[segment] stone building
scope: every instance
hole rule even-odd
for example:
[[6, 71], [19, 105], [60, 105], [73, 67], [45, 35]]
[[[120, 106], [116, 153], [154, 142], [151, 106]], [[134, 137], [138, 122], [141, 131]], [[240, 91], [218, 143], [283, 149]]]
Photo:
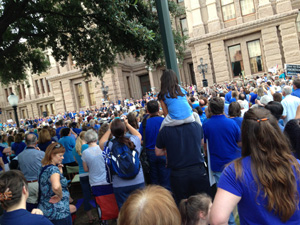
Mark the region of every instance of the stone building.
[[280, 0], [191, 0], [184, 0], [189, 34], [188, 44], [191, 50], [197, 85], [201, 86], [202, 77], [197, 72], [197, 67], [200, 63], [200, 57], [208, 64], [208, 71], [206, 75], [209, 84], [229, 81], [241, 75], [249, 76], [268, 72], [268, 68], [284, 68], [284, 64], [300, 64], [299, 37], [299, 11], [300, 1]]
[[[248, 76], [260, 74], [275, 66], [282, 68], [287, 63], [300, 64], [299, 37], [300, 19], [298, 12], [300, 5], [300, 0], [177, 0], [186, 10], [185, 14], [173, 20], [173, 26], [181, 29], [182, 33], [189, 36], [188, 45], [183, 63], [179, 66], [181, 82], [185, 84], [197, 84], [198, 87], [202, 86], [202, 76], [197, 69], [201, 57], [203, 62], [208, 64], [208, 70], [205, 75], [209, 85], [231, 80], [242, 74]], [[13, 110], [7, 100], [8, 95], [13, 92], [19, 96], [18, 112], [19, 118], [27, 118], [41, 116], [43, 111], [52, 114], [62, 112], [79, 110], [101, 105], [103, 97], [101, 80], [94, 77], [86, 81], [70, 57], [65, 66], [61, 67], [54, 59], [50, 51], [47, 54], [52, 67], [40, 76], [34, 75], [28, 76], [28, 83], [23, 83], [4, 86], [0, 89], [0, 105], [2, 113], [0, 117], [3, 122], [14, 118]], [[104, 86], [108, 86], [108, 96], [111, 101], [127, 98], [141, 99], [143, 93], [152, 89], [159, 90], [159, 81], [163, 68], [150, 68], [142, 62], [129, 56], [124, 58], [119, 56], [117, 65], [114, 69], [107, 72], [104, 77]]]

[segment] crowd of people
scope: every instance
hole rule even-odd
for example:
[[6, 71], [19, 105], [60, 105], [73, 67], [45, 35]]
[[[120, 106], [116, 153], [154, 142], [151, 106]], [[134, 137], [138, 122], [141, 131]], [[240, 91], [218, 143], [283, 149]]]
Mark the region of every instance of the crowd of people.
[[10, 124], [1, 124], [2, 132], [0, 139], [0, 202], [4, 213], [0, 220], [0, 224], [72, 224], [76, 210], [69, 192], [69, 170], [78, 166], [80, 184], [84, 200], [83, 205], [88, 218], [88, 223], [92, 224], [98, 220], [91, 212], [91, 200], [95, 198], [101, 222], [116, 219], [119, 225], [182, 224], [186, 225], [207, 224], [235, 224], [234, 210], [237, 205], [240, 224], [300, 224], [299, 196], [300, 190], [300, 77], [287, 77], [284, 73], [276, 74], [269, 73], [250, 79], [242, 79], [201, 89], [194, 86], [180, 86], [173, 70], [165, 70], [161, 78], [160, 93], [149, 92], [140, 100], [127, 99], [113, 103], [104, 102], [102, 106], [84, 111], [59, 113], [48, 117], [22, 120], [20, 127]]

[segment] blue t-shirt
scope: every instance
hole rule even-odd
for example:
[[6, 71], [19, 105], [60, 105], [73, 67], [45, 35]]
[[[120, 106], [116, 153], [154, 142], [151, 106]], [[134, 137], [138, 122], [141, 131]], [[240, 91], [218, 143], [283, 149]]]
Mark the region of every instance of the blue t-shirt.
[[[159, 132], [160, 127], [164, 118], [158, 116], [156, 117], [151, 117], [147, 120], [146, 127], [146, 132], [145, 130], [146, 138], [146, 146], [145, 144], [146, 149], [150, 149], [154, 150], [155, 149], [156, 139]], [[142, 136], [142, 137], [144, 141], [143, 132], [143, 125], [141, 124], [139, 128], [139, 131]]]
[[230, 118], [235, 121], [241, 130], [241, 128], [243, 120], [243, 118], [241, 117], [233, 117], [235, 118]]
[[230, 91], [226, 94], [225, 95], [225, 99], [228, 103], [230, 101], [231, 97], [232, 91]]
[[19, 224], [26, 225], [53, 225], [45, 216], [33, 214], [24, 209], [19, 209], [9, 212], [4, 212], [3, 216], [0, 219], [0, 224], [5, 225], [21, 225]]
[[59, 140], [60, 138], [60, 130], [64, 127], [60, 127], [56, 129], [56, 135], [58, 138]]
[[256, 98], [257, 98], [257, 94], [256, 94], [252, 92], [249, 94], [251, 97], [250, 101], [254, 106], [255, 102]]
[[298, 89], [294, 90], [291, 94], [292, 96], [296, 96], [296, 97], [300, 98], [300, 89]]
[[65, 149], [64, 158], [62, 162], [64, 164], [68, 163], [75, 162], [75, 160], [73, 156], [72, 151], [76, 144], [74, 139], [70, 136], [65, 136], [60, 139], [59, 138], [59, 143], [63, 145]]
[[[40, 176], [39, 182], [40, 190], [40, 200], [38, 206], [39, 209], [43, 211], [44, 215], [45, 216], [50, 220], [58, 220], [63, 219], [69, 216], [70, 215], [69, 204], [69, 197], [68, 184], [67, 180], [60, 172], [57, 166], [51, 165], [50, 166], [46, 168]], [[56, 174], [56, 173], [60, 175], [60, 181], [62, 189], [62, 198], [59, 202], [54, 204], [50, 203], [49, 202], [50, 198], [56, 194], [52, 191], [52, 186], [50, 181], [50, 177], [54, 174]]]
[[229, 104], [233, 102], [236, 102], [236, 98], [232, 98], [229, 100]]
[[41, 150], [45, 152], [47, 148], [52, 142], [53, 141], [47, 141], [49, 142], [41, 143], [40, 143], [37, 145], [40, 149]]
[[75, 133], [78, 135], [82, 132], [82, 129], [76, 128], [72, 128], [72, 129], [74, 132]]
[[192, 105], [193, 109], [194, 109], [199, 106], [200, 106], [198, 101], [196, 101], [192, 103]]
[[[83, 167], [81, 155], [78, 154], [75, 147], [74, 146], [72, 153], [74, 157], [75, 157], [77, 162], [79, 166], [79, 174], [87, 174], [87, 172], [85, 172]], [[81, 153], [89, 147], [88, 144], [83, 144], [81, 148]]]
[[187, 100], [186, 95], [187, 93], [182, 87], [181, 90], [184, 95], [185, 96], [177, 96], [177, 98], [172, 98], [168, 97], [169, 95], [168, 93], [165, 97], [164, 103], [166, 104], [168, 111], [169, 116], [173, 119], [176, 120], [183, 120], [191, 116], [192, 114], [192, 110]]
[[6, 154], [3, 154], [3, 150], [7, 147], [1, 146], [0, 147], [0, 151], [2, 155], [2, 159], [5, 165], [6, 164], [10, 162], [8, 160]]
[[203, 124], [204, 136], [204, 142], [208, 144], [210, 155], [211, 169], [215, 172], [222, 172], [226, 164], [237, 158], [241, 156], [241, 151], [237, 144], [240, 140], [241, 135], [239, 127], [235, 121], [228, 118], [224, 115], [214, 115], [208, 120]]
[[15, 152], [15, 156], [19, 155], [26, 147], [26, 144], [23, 142], [17, 142], [19, 143], [14, 142], [11, 146], [11, 149]]
[[[299, 211], [300, 203], [298, 208], [292, 217], [284, 224], [279, 218], [279, 217], [268, 211], [264, 206], [268, 205], [267, 204], [267, 199], [263, 197], [262, 191], [257, 197], [257, 186], [252, 173], [251, 168], [251, 157], [249, 156], [242, 159], [242, 165], [243, 171], [241, 179], [236, 179], [236, 174], [235, 169], [233, 163], [224, 169], [224, 171], [219, 180], [218, 187], [231, 193], [237, 196], [242, 197], [238, 204], [238, 209], [240, 221], [240, 225], [270, 225], [268, 224], [277, 225], [282, 224], [299, 225], [300, 217], [300, 209]], [[296, 179], [298, 184], [297, 189], [300, 194], [299, 178]], [[296, 178], [298, 176], [295, 174]]]

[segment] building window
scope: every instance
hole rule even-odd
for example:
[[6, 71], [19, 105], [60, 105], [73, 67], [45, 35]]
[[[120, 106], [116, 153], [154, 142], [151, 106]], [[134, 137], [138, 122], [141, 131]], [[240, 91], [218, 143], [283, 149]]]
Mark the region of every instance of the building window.
[[6, 101], [8, 101], [8, 89], [5, 89]]
[[18, 85], [17, 88], [18, 93], [19, 97], [19, 99], [22, 99], [21, 86], [22, 85]]
[[9, 93], [12, 94], [13, 93], [12, 88], [11, 86], [9, 89]]
[[55, 114], [55, 110], [53, 102], [51, 105], [50, 103], [51, 109], [51, 113], [54, 114]]
[[26, 98], [26, 93], [25, 84], [22, 84], [22, 89], [24, 94], [24, 98]]
[[92, 105], [96, 105], [95, 97], [94, 93], [94, 89], [92, 81], [88, 81], [87, 83], [88, 85], [88, 89], [90, 100], [90, 104]]
[[231, 46], [227, 49], [229, 50], [230, 59], [232, 70], [234, 76], [239, 76], [243, 74], [244, 72], [244, 68], [242, 56], [241, 49], [240, 45], [233, 45], [235, 46]]
[[254, 13], [255, 11], [253, 0], [240, 0], [241, 9], [242, 13], [243, 16]]
[[42, 92], [43, 93], [45, 93], [45, 90], [44, 86], [43, 79], [40, 79], [41, 86]]
[[48, 104], [47, 103], [46, 108], [47, 116], [51, 115], [50, 114], [50, 105]]
[[233, 0], [221, 0], [222, 10], [223, 16], [223, 20], [226, 21], [232, 19], [236, 17], [235, 11], [234, 2]]
[[184, 2], [184, 0], [177, 0], [178, 3]]
[[51, 92], [50, 85], [50, 84], [49, 80], [46, 80], [47, 86], [48, 93], [49, 92]]
[[299, 12], [296, 20], [297, 30], [299, 33], [300, 31], [300, 12]]
[[40, 112], [42, 116], [44, 110], [43, 109], [43, 105], [40, 105]]
[[188, 36], [189, 32], [188, 33], [187, 19], [185, 18], [181, 18], [180, 21], [181, 27], [181, 31], [183, 36]]
[[261, 50], [260, 42], [259, 40], [255, 40], [255, 41], [248, 42], [247, 45], [249, 54], [250, 62], [251, 72], [252, 74], [256, 73], [264, 71], [263, 70], [263, 63], [262, 59]]
[[78, 99], [79, 101], [79, 107], [82, 108], [86, 106], [84, 98], [83, 90], [82, 85], [83, 84], [79, 83], [75, 85]]
[[40, 92], [38, 82], [38, 80], [35, 80], [35, 84], [37, 93], [39, 96]]

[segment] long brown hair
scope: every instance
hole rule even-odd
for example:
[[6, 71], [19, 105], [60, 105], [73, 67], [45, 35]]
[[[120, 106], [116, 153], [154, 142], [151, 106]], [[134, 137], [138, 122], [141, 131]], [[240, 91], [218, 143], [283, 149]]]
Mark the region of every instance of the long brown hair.
[[163, 74], [160, 79], [161, 81], [161, 87], [160, 91], [158, 95], [158, 100], [165, 100], [165, 96], [169, 94], [168, 98], [177, 98], [177, 96], [184, 96], [179, 85], [178, 84], [178, 80], [176, 74], [173, 70], [168, 69], [164, 71]]
[[124, 123], [119, 119], [114, 119], [112, 122], [111, 127], [111, 131], [113, 135], [119, 143], [122, 143], [126, 145], [132, 150], [136, 149], [135, 148], [135, 146], [133, 142], [128, 138], [123, 135], [125, 135], [126, 127]]
[[266, 199], [267, 197], [267, 203], [266, 207], [269, 212], [274, 211], [274, 214], [280, 217], [281, 221], [286, 222], [294, 214], [298, 207], [299, 199], [299, 194], [297, 190], [297, 184], [294, 169], [296, 172], [296, 176], [300, 176], [300, 166], [296, 159], [293, 155], [289, 147], [288, 140], [281, 131], [274, 116], [267, 110], [263, 108], [254, 108], [245, 113], [242, 125], [242, 157], [234, 161], [237, 179], [241, 178], [243, 172], [242, 165], [242, 159], [248, 156], [251, 156], [251, 169], [253, 176], [258, 188], [257, 193], [257, 197], [261, 192]]

